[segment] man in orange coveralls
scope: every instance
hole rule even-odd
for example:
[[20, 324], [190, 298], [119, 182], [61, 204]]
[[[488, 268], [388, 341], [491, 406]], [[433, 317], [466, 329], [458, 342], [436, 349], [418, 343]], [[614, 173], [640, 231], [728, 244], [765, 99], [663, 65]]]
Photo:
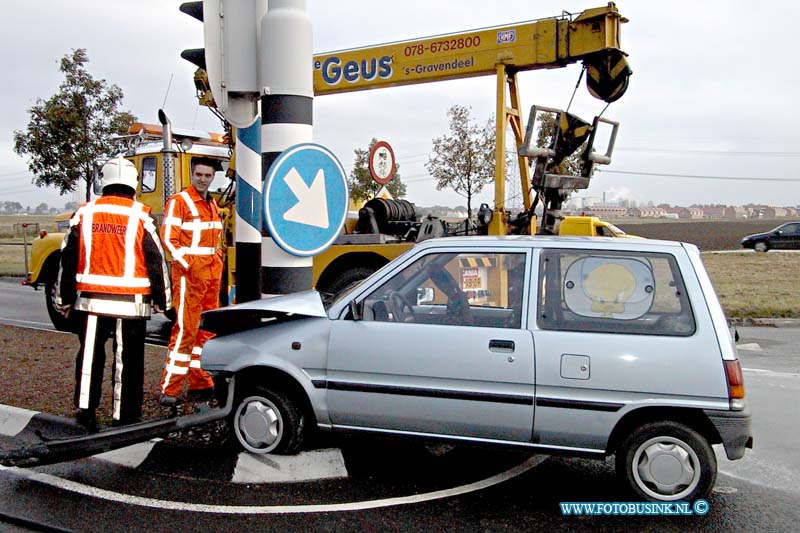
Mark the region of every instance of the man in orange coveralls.
[[199, 328], [201, 312], [218, 308], [221, 276], [223, 266], [222, 255], [219, 245], [222, 226], [216, 202], [207, 191], [219, 166], [217, 161], [209, 158], [194, 157], [191, 162], [191, 186], [168, 199], [160, 235], [165, 247], [172, 257], [171, 272], [173, 303], [177, 315], [172, 329], [168, 355], [162, 377], [159, 401], [163, 406], [174, 406], [188, 376], [188, 399], [192, 401], [209, 401], [213, 393], [213, 379], [201, 367], [201, 356], [203, 344], [214, 335]]

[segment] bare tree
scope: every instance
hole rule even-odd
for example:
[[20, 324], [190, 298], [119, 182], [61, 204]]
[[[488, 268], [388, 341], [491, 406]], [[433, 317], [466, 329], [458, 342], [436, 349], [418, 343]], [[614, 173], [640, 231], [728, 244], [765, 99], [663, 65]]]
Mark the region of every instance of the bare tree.
[[429, 157], [426, 168], [436, 181], [437, 190], [449, 188], [466, 199], [468, 218], [472, 215], [471, 198], [481, 192], [484, 186], [493, 181], [495, 166], [495, 131], [494, 120], [490, 119], [485, 125], [481, 126], [471, 119], [469, 107], [454, 105], [448, 111], [450, 133], [433, 139], [433, 155]]

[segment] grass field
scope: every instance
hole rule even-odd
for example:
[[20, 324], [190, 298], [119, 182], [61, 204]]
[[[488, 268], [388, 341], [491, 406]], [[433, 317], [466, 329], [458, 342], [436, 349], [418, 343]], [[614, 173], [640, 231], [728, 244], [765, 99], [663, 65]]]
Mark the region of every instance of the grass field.
[[[742, 253], [703, 253], [703, 260], [708, 270], [716, 291], [729, 318], [800, 318], [800, 253], [771, 253], [764, 254]], [[40, 229], [55, 230], [53, 217], [23, 216], [0, 216], [0, 276], [23, 276], [25, 271], [20, 223], [39, 223]], [[707, 223], [693, 233], [709, 233]], [[28, 229], [29, 243], [35, 233], [31, 225]], [[720, 229], [729, 225], [725, 222], [718, 222]], [[686, 222], [687, 227], [692, 223]]]
[[800, 253], [785, 253], [771, 252], [762, 254], [739, 252], [741, 253], [703, 254], [703, 260], [728, 318], [800, 318]]

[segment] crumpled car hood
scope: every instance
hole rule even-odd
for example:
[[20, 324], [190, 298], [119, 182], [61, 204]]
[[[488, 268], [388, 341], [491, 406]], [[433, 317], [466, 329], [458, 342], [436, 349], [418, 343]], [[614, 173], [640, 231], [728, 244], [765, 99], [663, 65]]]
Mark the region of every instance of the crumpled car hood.
[[227, 335], [267, 325], [305, 317], [328, 317], [320, 295], [317, 291], [312, 290], [286, 295], [278, 296], [237, 304], [203, 313], [200, 327], [219, 336]]

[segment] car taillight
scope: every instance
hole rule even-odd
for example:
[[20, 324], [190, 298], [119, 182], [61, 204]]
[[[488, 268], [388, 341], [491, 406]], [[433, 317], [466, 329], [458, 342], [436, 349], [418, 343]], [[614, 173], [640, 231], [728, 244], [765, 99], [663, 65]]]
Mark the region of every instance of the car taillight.
[[41, 230], [39, 233], [39, 237], [42, 239], [44, 239], [46, 237], [47, 233], [47, 231], [45, 230]]
[[742, 406], [740, 408], [745, 407], [742, 401], [745, 397], [745, 391], [742, 371], [740, 363], [738, 359], [732, 360], [725, 360], [724, 363], [728, 385], [729, 398], [731, 402], [732, 407]]

